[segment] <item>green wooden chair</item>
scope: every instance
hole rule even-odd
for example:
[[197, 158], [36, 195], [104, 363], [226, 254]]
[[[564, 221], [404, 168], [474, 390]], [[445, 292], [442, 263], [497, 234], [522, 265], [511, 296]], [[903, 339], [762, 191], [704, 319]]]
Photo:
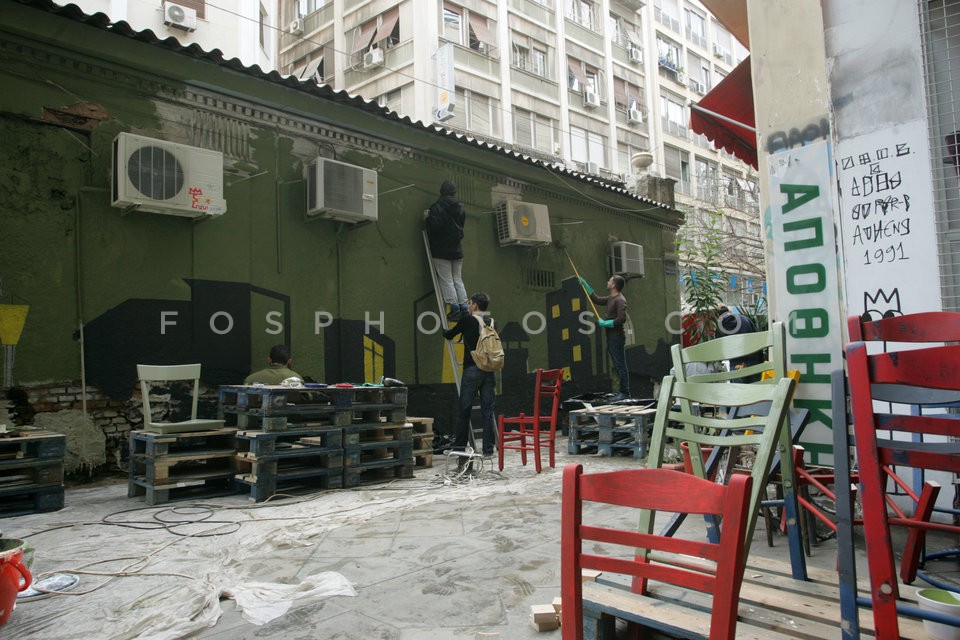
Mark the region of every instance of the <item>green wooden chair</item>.
[[[756, 445], [756, 454], [750, 474], [753, 479], [745, 541], [748, 552], [761, 502], [765, 499], [771, 464], [787, 422], [787, 417], [796, 384], [794, 379], [785, 376], [769, 384], [760, 384], [696, 382], [681, 382], [674, 376], [666, 376], [662, 382], [647, 462], [647, 468], [660, 468], [663, 463], [665, 447], [669, 439], [689, 443], [693, 473], [701, 478], [708, 477], [701, 453], [701, 447], [711, 447], [716, 452], [728, 447], [733, 449]], [[756, 405], [766, 405], [770, 408], [763, 416], [747, 410], [742, 417], [729, 418], [720, 408], [752, 407]], [[640, 531], [653, 534], [655, 512], [646, 511], [641, 514]], [[708, 535], [714, 543], [720, 538], [715, 519], [707, 518]], [[704, 408], [717, 409], [712, 415]]]

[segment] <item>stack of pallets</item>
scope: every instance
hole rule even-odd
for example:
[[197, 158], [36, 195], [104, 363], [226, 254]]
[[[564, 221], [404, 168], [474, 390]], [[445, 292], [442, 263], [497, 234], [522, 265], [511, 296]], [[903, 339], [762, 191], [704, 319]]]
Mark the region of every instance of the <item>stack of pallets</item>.
[[66, 435], [41, 430], [31, 431], [23, 430], [0, 438], [0, 517], [4, 517], [58, 510], [64, 507], [64, 459], [66, 451]]
[[207, 431], [161, 434], [144, 431], [131, 431], [129, 441], [130, 452], [129, 461], [128, 497], [144, 496], [147, 505], [161, 504], [176, 498], [207, 496], [231, 491], [231, 483], [234, 473], [232, 462], [236, 452], [234, 441], [235, 428], [224, 428]]
[[357, 387], [352, 390], [353, 422], [344, 428], [344, 463], [343, 486], [350, 487], [395, 479], [413, 477], [414, 457], [413, 427], [406, 419], [407, 388], [398, 387], [379, 388]]
[[286, 431], [273, 432], [256, 430], [238, 431], [236, 435], [237, 448], [235, 486], [243, 492], [249, 491], [250, 496], [255, 502], [260, 502], [285, 491], [301, 491], [305, 489], [325, 490], [342, 487], [343, 473], [343, 428], [333, 426], [303, 424], [289, 427]]
[[638, 459], [646, 456], [656, 409], [629, 405], [605, 405], [596, 407], [574, 410], [569, 413], [569, 431], [568, 450], [570, 454], [600, 453], [609, 457], [619, 453], [629, 454]]
[[428, 468], [432, 467], [433, 448], [434, 436], [433, 427], [434, 419], [425, 417], [407, 417], [407, 421], [411, 426], [413, 430], [413, 452], [415, 468]]

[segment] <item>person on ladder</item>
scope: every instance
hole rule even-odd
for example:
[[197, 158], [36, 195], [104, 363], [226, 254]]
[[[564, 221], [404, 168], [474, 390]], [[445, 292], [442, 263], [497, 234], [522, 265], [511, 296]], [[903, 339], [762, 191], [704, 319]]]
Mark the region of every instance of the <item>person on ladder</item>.
[[624, 327], [627, 315], [627, 301], [621, 292], [625, 284], [625, 279], [619, 275], [612, 275], [607, 282], [607, 288], [610, 295], [605, 297], [598, 296], [590, 285], [581, 276], [580, 281], [585, 291], [594, 303], [600, 305], [605, 305], [605, 318], [597, 320], [598, 326], [605, 328], [608, 352], [618, 375], [619, 384], [618, 393], [611, 399], [615, 401], [630, 398], [629, 383], [629, 372], [626, 360], [626, 337]]
[[[482, 430], [482, 454], [486, 459], [493, 456], [496, 439], [495, 404], [496, 381], [495, 373], [481, 370], [474, 361], [471, 351], [476, 350], [480, 334], [480, 323], [490, 325], [494, 322], [491, 317], [483, 315], [489, 304], [489, 298], [486, 293], [478, 292], [471, 296], [468, 306], [468, 315], [463, 316], [456, 325], [442, 334], [448, 341], [462, 334], [464, 347], [463, 351], [462, 370], [457, 423], [453, 448], [460, 451], [465, 450], [468, 444], [473, 444], [470, 435], [470, 418], [474, 399], [479, 392], [480, 399]], [[465, 459], [459, 458], [458, 465], [463, 466]]]
[[424, 222], [429, 243], [432, 262], [436, 272], [442, 297], [446, 305], [447, 320], [455, 321], [468, 314], [468, 306], [466, 290], [462, 278], [462, 269], [463, 253], [461, 241], [464, 236], [465, 210], [461, 202], [456, 197], [458, 187], [446, 179], [440, 186], [440, 197], [424, 214]]

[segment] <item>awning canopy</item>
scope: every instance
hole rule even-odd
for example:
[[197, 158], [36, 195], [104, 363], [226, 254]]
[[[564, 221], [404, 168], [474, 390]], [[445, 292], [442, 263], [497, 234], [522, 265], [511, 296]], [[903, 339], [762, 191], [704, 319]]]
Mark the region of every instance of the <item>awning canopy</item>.
[[395, 8], [384, 15], [381, 24], [373, 38], [372, 43], [378, 43], [390, 36], [398, 20], [399, 14], [399, 8]]
[[756, 135], [750, 60], [748, 56], [734, 70], [697, 103], [691, 105], [690, 125], [694, 132], [704, 135], [718, 147], [727, 151], [755, 168], [758, 168]]
[[749, 35], [746, 0], [700, 0], [707, 9], [744, 47], [749, 49]]

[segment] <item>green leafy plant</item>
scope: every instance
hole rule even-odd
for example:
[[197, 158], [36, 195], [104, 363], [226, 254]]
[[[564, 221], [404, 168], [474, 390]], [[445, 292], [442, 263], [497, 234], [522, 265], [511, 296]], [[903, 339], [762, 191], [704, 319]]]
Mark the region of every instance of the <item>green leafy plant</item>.
[[758, 332], [762, 332], [768, 330], [769, 326], [769, 318], [766, 297], [759, 297], [752, 307], [741, 307], [740, 312], [752, 321]]
[[677, 235], [677, 249], [681, 267], [681, 280], [684, 308], [689, 317], [684, 329], [692, 345], [710, 340], [716, 335], [718, 317], [717, 310], [723, 299], [723, 294], [729, 286], [729, 277], [722, 271], [720, 260], [723, 247], [722, 212], [714, 211], [702, 216], [700, 220], [690, 219]]

